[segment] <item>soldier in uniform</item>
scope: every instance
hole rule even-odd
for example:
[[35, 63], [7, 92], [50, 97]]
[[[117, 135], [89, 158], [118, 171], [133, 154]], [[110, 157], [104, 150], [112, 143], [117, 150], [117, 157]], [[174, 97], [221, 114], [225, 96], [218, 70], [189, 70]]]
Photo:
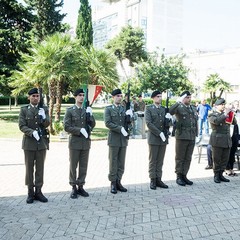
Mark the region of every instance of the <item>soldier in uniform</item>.
[[[222, 97], [215, 102], [215, 108], [214, 112], [209, 115], [209, 121], [211, 125], [212, 131], [210, 136], [210, 140], [209, 142], [212, 146], [213, 169], [214, 173], [214, 182], [216, 183], [220, 183], [221, 181], [225, 182], [229, 182], [231, 180], [224, 178], [223, 173], [225, 169], [228, 162], [230, 150], [232, 145], [232, 142], [230, 134], [230, 124], [226, 122], [226, 120], [230, 111], [230, 109], [229, 108], [225, 109], [225, 101]], [[236, 124], [236, 120], [234, 117], [232, 124]]]
[[[49, 114], [47, 106], [39, 107], [40, 95], [37, 88], [32, 88], [28, 93], [28, 97], [30, 104], [21, 108], [19, 116], [19, 129], [24, 133], [23, 138], [22, 144], [22, 148], [24, 151], [26, 171], [25, 179], [25, 183], [28, 187], [28, 196], [26, 202], [29, 204], [33, 203], [34, 200], [38, 200], [41, 202], [47, 202], [48, 200], [42, 193], [41, 189], [43, 185], [44, 171], [44, 163], [46, 155], [46, 150], [49, 149], [49, 141], [48, 134], [46, 130], [50, 123], [49, 118]], [[35, 186], [35, 192], [33, 191]]]
[[139, 96], [138, 94], [138, 103], [137, 101], [138, 106], [138, 110], [136, 111], [140, 111], [144, 112], [145, 110], [145, 105], [146, 105], [142, 98], [142, 97], [141, 93]]
[[180, 96], [176, 103], [170, 107], [169, 112], [170, 114], [175, 115], [176, 119], [176, 129], [175, 136], [176, 140], [175, 149], [176, 153], [175, 158], [175, 171], [177, 175], [176, 183], [181, 186], [190, 185], [194, 183], [187, 178], [187, 174], [189, 170], [192, 156], [195, 144], [195, 139], [198, 134], [198, 127], [197, 123], [198, 119], [197, 111], [195, 106], [191, 105], [191, 95], [189, 91], [184, 91]]
[[105, 108], [104, 118], [106, 127], [109, 129], [108, 137], [109, 153], [109, 173], [108, 178], [111, 183], [111, 187], [110, 192], [116, 194], [118, 190], [122, 192], [127, 192], [127, 189], [122, 186], [121, 181], [124, 172], [125, 164], [125, 159], [126, 151], [128, 143], [128, 133], [124, 127], [125, 125], [125, 121], [126, 115], [130, 115], [131, 118], [133, 115], [133, 113], [130, 109], [126, 111], [124, 107], [121, 105], [122, 97], [122, 93], [120, 89], [114, 89], [111, 94], [113, 98], [113, 104]]
[[154, 103], [146, 107], [145, 114], [145, 118], [148, 129], [149, 159], [149, 166], [150, 188], [156, 191], [156, 187], [164, 188], [168, 188], [168, 186], [162, 182], [161, 177], [162, 179], [162, 169], [167, 143], [168, 145], [168, 129], [170, 125], [170, 121], [171, 117], [169, 113], [166, 114], [166, 110], [165, 107], [161, 106], [162, 96], [160, 91], [157, 90], [152, 93], [151, 97]]
[[[90, 195], [84, 190], [83, 185], [85, 184], [85, 180], [87, 172], [89, 153], [91, 142], [90, 135], [91, 131], [95, 126], [95, 120], [93, 116], [91, 107], [83, 108], [84, 96], [84, 89], [77, 89], [74, 93], [75, 101], [75, 105], [67, 109], [64, 119], [64, 130], [70, 134], [68, 148], [69, 146], [69, 159], [70, 163], [69, 172], [69, 183], [72, 187], [72, 191], [69, 198], [76, 199], [79, 194], [84, 197], [88, 197]], [[87, 120], [87, 114], [90, 115], [89, 122]], [[78, 175], [77, 172], [77, 167], [78, 169]]]

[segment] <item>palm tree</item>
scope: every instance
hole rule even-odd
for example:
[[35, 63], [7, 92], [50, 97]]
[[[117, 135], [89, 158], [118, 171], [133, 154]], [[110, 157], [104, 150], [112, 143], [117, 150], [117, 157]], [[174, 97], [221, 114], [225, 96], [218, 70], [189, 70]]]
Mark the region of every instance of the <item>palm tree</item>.
[[[214, 73], [216, 74], [210, 74], [207, 78], [204, 84], [204, 90], [205, 92], [209, 92], [210, 94], [211, 103], [209, 104], [213, 105], [217, 98], [221, 98], [222, 95], [224, 91], [231, 91], [231, 85], [227, 82], [222, 79], [219, 75], [220, 74]], [[218, 96], [217, 97], [217, 92], [219, 92]]]
[[48, 37], [44, 41], [39, 44], [35, 43], [30, 50], [30, 54], [22, 54], [22, 62], [20, 66], [21, 71], [14, 72], [14, 80], [11, 84], [11, 86], [18, 87], [13, 90], [13, 94], [16, 95], [22, 92], [26, 92], [26, 89], [33, 86], [33, 85], [42, 87], [44, 92], [48, 93], [50, 101], [49, 102], [49, 109], [51, 122], [50, 127], [51, 134], [55, 132], [52, 127], [52, 120], [54, 104], [56, 100], [55, 121], [60, 121], [60, 115], [63, 91], [65, 90], [64, 86], [68, 85], [76, 78], [81, 79], [82, 68], [81, 59], [76, 52], [76, 42], [71, 39], [69, 35], [58, 33]]

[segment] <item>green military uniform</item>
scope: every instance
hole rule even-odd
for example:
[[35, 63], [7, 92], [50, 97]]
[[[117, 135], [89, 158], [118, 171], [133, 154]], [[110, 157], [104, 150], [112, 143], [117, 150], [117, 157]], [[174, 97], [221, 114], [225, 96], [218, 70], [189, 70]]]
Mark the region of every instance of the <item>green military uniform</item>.
[[140, 101], [142, 102], [138, 101], [137, 104], [137, 111], [140, 111], [144, 112], [145, 110], [145, 105], [146, 105], [144, 101]]
[[178, 176], [181, 175], [186, 176], [189, 170], [192, 156], [195, 144], [195, 139], [198, 134], [198, 128], [197, 121], [198, 117], [197, 112], [195, 106], [191, 105], [188, 106], [176, 101], [176, 103], [170, 107], [169, 112], [171, 115], [175, 114], [176, 120], [176, 131], [175, 135], [176, 141], [175, 149], [176, 149], [175, 161], [176, 165], [175, 167], [175, 171]]
[[109, 154], [109, 173], [108, 178], [111, 182], [119, 180], [121, 180], [123, 175], [125, 166], [125, 162], [126, 148], [128, 144], [128, 137], [123, 136], [121, 132], [121, 128], [124, 126], [125, 120], [125, 108], [119, 104], [118, 108], [116, 105], [112, 105], [105, 108], [105, 114], [104, 112], [105, 120], [105, 124], [106, 126], [109, 130], [108, 136]]
[[[232, 145], [232, 142], [230, 134], [230, 124], [225, 123], [226, 117], [226, 115], [222, 112], [215, 111], [209, 115], [209, 121], [211, 125], [212, 130], [209, 143], [212, 147], [213, 166], [213, 170], [215, 174], [219, 174], [223, 172], [225, 169], [228, 162], [229, 157], [230, 149]], [[236, 124], [236, 120], [235, 117], [233, 120], [233, 124]]]
[[[79, 108], [75, 105], [66, 110], [64, 121], [64, 130], [70, 134], [68, 148], [69, 146], [70, 173], [69, 171], [69, 182], [71, 186], [79, 185], [80, 186], [84, 185], [87, 172], [89, 154], [89, 150], [91, 146], [90, 131], [88, 133], [88, 138], [85, 138], [81, 132], [80, 134], [80, 129], [83, 128], [88, 129], [86, 118], [86, 108]], [[90, 116], [90, 122], [89, 126], [92, 130], [95, 126], [95, 120], [93, 116]], [[75, 173], [78, 165], [78, 175]]]
[[[22, 107], [20, 111], [19, 118], [19, 129], [24, 133], [22, 143], [22, 149], [24, 150], [26, 171], [25, 184], [30, 188], [36, 187], [37, 188], [41, 188], [43, 184], [44, 167], [44, 163], [46, 155], [46, 150], [49, 149], [49, 139], [47, 134], [45, 130], [50, 125], [48, 108], [44, 106], [43, 108], [47, 118], [43, 120], [38, 114], [39, 108], [33, 106], [29, 104], [29, 105]], [[33, 133], [35, 130], [41, 133], [40, 140], [38, 141], [33, 137]], [[34, 165], [37, 168], [34, 175]]]
[[[168, 136], [166, 133], [166, 127], [170, 127], [170, 122], [169, 120], [165, 118], [166, 110], [165, 108], [161, 106], [157, 107], [157, 106], [153, 104], [148, 106], [147, 105], [145, 112], [145, 118], [148, 129], [148, 133], [149, 155], [149, 175], [150, 179], [154, 179], [157, 178], [161, 179], [162, 177], [162, 169], [166, 146], [168, 143]], [[166, 140], [165, 142], [160, 138], [160, 134], [161, 132], [165, 133]]]

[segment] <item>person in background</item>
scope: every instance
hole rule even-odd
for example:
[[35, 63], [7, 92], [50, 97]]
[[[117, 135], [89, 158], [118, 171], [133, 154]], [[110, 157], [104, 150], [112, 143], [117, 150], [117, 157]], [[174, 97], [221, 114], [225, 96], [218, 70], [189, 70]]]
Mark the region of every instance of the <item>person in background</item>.
[[[69, 169], [69, 183], [72, 187], [72, 191], [69, 198], [76, 199], [80, 195], [84, 197], [88, 197], [90, 195], [85, 191], [83, 187], [87, 173], [89, 154], [91, 143], [90, 135], [91, 131], [95, 126], [95, 120], [92, 111], [91, 107], [84, 108], [83, 103], [85, 94], [83, 89], [77, 89], [74, 93], [75, 101], [75, 105], [67, 109], [64, 118], [64, 130], [70, 134], [68, 148], [69, 146], [69, 160], [70, 164]], [[89, 115], [89, 119], [88, 119], [87, 115]], [[77, 167], [78, 169], [78, 175], [77, 172]]]
[[[162, 169], [166, 148], [168, 141], [168, 127], [170, 126], [171, 116], [169, 113], [166, 114], [166, 109], [162, 105], [161, 107], [162, 95], [160, 91], [157, 90], [152, 93], [151, 97], [154, 103], [146, 107], [145, 114], [145, 118], [147, 126], [149, 131], [148, 133], [149, 155], [149, 169], [150, 187], [152, 190], [156, 190], [156, 187], [164, 188], [168, 188], [168, 186], [162, 182]], [[170, 116], [167, 118], [167, 114]]]
[[[232, 146], [232, 142], [230, 134], [230, 124], [226, 121], [229, 116], [229, 114], [231, 110], [230, 108], [225, 108], [225, 101], [222, 97], [215, 102], [215, 111], [209, 115], [209, 121], [211, 125], [212, 131], [210, 137], [209, 143], [212, 147], [213, 168], [214, 174], [214, 182], [217, 183], [225, 182], [229, 182], [231, 180], [224, 178], [223, 173], [226, 168], [227, 163], [229, 158], [230, 149]], [[233, 119], [233, 124], [235, 124], [236, 119]]]
[[[44, 182], [44, 164], [46, 156], [46, 150], [49, 149], [49, 140], [46, 128], [50, 125], [49, 112], [47, 106], [39, 107], [40, 95], [37, 88], [32, 88], [28, 93], [28, 97], [30, 104], [21, 108], [19, 116], [19, 129], [24, 133], [22, 143], [22, 148], [24, 151], [26, 172], [25, 179], [25, 183], [28, 187], [28, 196], [26, 201], [29, 205], [35, 200], [42, 202], [48, 202], [48, 200], [43, 194], [41, 190]], [[33, 191], [35, 186], [35, 192]]]
[[105, 125], [109, 130], [108, 136], [109, 156], [109, 171], [108, 178], [111, 183], [110, 188], [110, 192], [115, 195], [118, 191], [123, 192], [127, 192], [126, 188], [122, 186], [121, 181], [122, 177], [124, 173], [125, 165], [125, 160], [126, 152], [128, 144], [129, 135], [128, 131], [124, 128], [126, 124], [126, 115], [129, 115], [130, 119], [133, 117], [133, 113], [131, 109], [126, 110], [121, 104], [122, 100], [122, 93], [120, 89], [114, 89], [111, 94], [113, 99], [113, 104], [105, 108], [104, 117]]
[[142, 100], [142, 95], [140, 95], [142, 94], [138, 95], [138, 102], [137, 100], [138, 107], [137, 111], [141, 111], [144, 112], [145, 110], [146, 105], [143, 99]]
[[212, 154], [212, 147], [209, 143], [207, 146], [207, 154], [208, 164], [205, 168], [205, 170], [213, 169], [213, 165]]
[[204, 98], [199, 105], [198, 103], [197, 110], [199, 118], [199, 135], [201, 138], [203, 130], [203, 126], [204, 126], [205, 134], [208, 135], [209, 135], [209, 131], [208, 114], [211, 109], [212, 109], [210, 105], [206, 103], [206, 101]]
[[175, 148], [176, 153], [175, 156], [175, 171], [177, 175], [176, 183], [181, 186], [190, 185], [194, 183], [188, 179], [187, 176], [190, 166], [193, 152], [195, 144], [195, 140], [198, 134], [198, 130], [197, 121], [198, 118], [197, 113], [195, 106], [191, 106], [191, 93], [188, 91], [184, 91], [180, 96], [176, 103], [170, 107], [169, 112], [171, 115], [175, 115], [176, 119], [176, 128], [175, 137], [176, 141]]
[[240, 118], [240, 112], [239, 103], [236, 99], [232, 104], [232, 109], [230, 109], [234, 112], [236, 120], [236, 124], [230, 126], [230, 130], [232, 143], [232, 146], [230, 150], [229, 159], [226, 168], [225, 173], [229, 176], [237, 176], [233, 169], [235, 160], [235, 154], [237, 150], [239, 144], [240, 134], [239, 130]]

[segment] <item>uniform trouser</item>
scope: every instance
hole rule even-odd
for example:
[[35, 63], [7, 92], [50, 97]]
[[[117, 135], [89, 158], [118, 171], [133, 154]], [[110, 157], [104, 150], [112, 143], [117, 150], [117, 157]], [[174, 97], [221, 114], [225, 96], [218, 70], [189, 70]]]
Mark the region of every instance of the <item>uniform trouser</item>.
[[[89, 149], [85, 150], [81, 150], [69, 149], [69, 153], [70, 159], [69, 158], [70, 163], [69, 174], [69, 182], [71, 186], [76, 185], [83, 185], [85, 184], [85, 180], [87, 173], [88, 162], [89, 154]], [[77, 174], [77, 166], [78, 168], [78, 177]]]
[[162, 169], [165, 153], [166, 149], [166, 145], [149, 145], [149, 178], [161, 178], [162, 176]]
[[190, 167], [191, 161], [192, 156], [195, 144], [195, 140], [188, 140], [176, 139], [176, 143], [175, 148], [176, 152], [175, 161], [175, 170], [176, 174], [180, 174], [187, 175], [188, 172]]
[[121, 180], [122, 178], [123, 173], [124, 173], [125, 164], [126, 148], [128, 147], [117, 147], [109, 146], [109, 176], [108, 174], [109, 181], [113, 182], [111, 181]]
[[216, 172], [224, 171], [226, 168], [227, 163], [229, 159], [230, 148], [226, 148], [214, 147], [212, 145], [212, 149], [213, 165], [213, 171]]
[[[25, 185], [26, 185], [30, 188], [34, 187], [34, 186], [38, 187], [42, 187], [43, 183], [44, 171], [44, 165], [46, 154], [46, 150], [44, 149], [45, 150], [40, 150], [34, 151], [24, 150], [25, 160], [26, 173], [25, 178]], [[34, 166], [35, 168], [35, 173], [34, 170]]]

